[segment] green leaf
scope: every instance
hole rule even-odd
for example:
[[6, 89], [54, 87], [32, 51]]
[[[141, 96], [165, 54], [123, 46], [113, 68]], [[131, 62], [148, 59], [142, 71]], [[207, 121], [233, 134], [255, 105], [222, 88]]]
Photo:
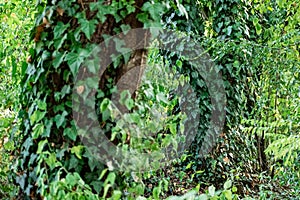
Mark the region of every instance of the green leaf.
[[177, 132], [177, 124], [175, 123], [171, 123], [173, 124], [169, 124], [169, 129], [170, 131], [174, 136]]
[[83, 61], [83, 58], [78, 55], [78, 54], [74, 52], [71, 52], [67, 54], [64, 60], [67, 61], [67, 62], [74, 77], [76, 77], [80, 66]]
[[[116, 38], [113, 38], [114, 43], [115, 41], [116, 49], [117, 51], [123, 54], [126, 53], [130, 52], [131, 50], [131, 49], [126, 47], [126, 44], [124, 40]], [[117, 59], [119, 58], [114, 58]]]
[[55, 27], [54, 30], [54, 39], [56, 39], [64, 33], [70, 25], [70, 23], [64, 24], [62, 23], [64, 22], [59, 21]]
[[89, 4], [90, 10], [92, 11], [96, 11], [98, 8], [99, 7], [103, 5], [99, 3], [101, 2], [92, 2], [90, 3]]
[[59, 50], [62, 46], [64, 42], [67, 38], [67, 34], [63, 34], [65, 35], [61, 38], [56, 39], [54, 42], [54, 48], [57, 50]]
[[38, 147], [37, 154], [38, 154], [42, 153], [43, 149], [46, 143], [47, 145], [48, 141], [47, 139], [45, 140], [43, 140], [38, 143]]
[[124, 32], [126, 35], [127, 33], [131, 28], [129, 25], [123, 24], [120, 26], [123, 33]]
[[104, 184], [110, 183], [110, 184], [114, 185], [116, 177], [116, 174], [114, 172], [110, 172], [105, 180]]
[[76, 146], [75, 146], [71, 148], [71, 153], [75, 154], [79, 159], [82, 159], [82, 152], [84, 148], [84, 146], [80, 145]]
[[255, 26], [256, 32], [259, 36], [260, 35], [262, 31], [262, 27], [259, 23], [259, 20], [256, 16], [253, 20], [253, 25]]
[[56, 123], [57, 128], [61, 127], [64, 121], [65, 121], [65, 117], [69, 114], [65, 111], [62, 112], [64, 113], [56, 115], [54, 119]]
[[54, 68], [57, 69], [64, 60], [66, 53], [65, 51], [64, 53], [58, 52], [54, 52], [54, 59], [52, 63]]
[[42, 134], [44, 131], [44, 125], [41, 123], [37, 124], [36, 124], [33, 129], [32, 133], [32, 137], [33, 139], [37, 139], [41, 134], [42, 136]]
[[45, 117], [46, 113], [45, 111], [42, 112], [38, 110], [36, 110], [30, 117], [30, 121], [32, 126], [35, 122], [39, 122], [40, 121]]
[[100, 105], [100, 111], [103, 112], [107, 109], [110, 104], [110, 100], [106, 98], [104, 99], [103, 100]]
[[176, 65], [180, 68], [182, 68], [182, 61], [178, 59], [177, 61], [176, 59]]
[[230, 190], [226, 190], [222, 192], [224, 196], [225, 196], [227, 200], [232, 200], [232, 192]]
[[80, 30], [84, 33], [89, 40], [90, 40], [93, 33], [95, 32], [96, 28], [97, 20], [90, 20], [82, 19], [83, 18], [79, 19], [79, 22], [81, 26]]
[[208, 200], [208, 196], [206, 194], [202, 194], [197, 198], [200, 200]]
[[139, 124], [139, 123], [141, 120], [140, 115], [137, 113], [131, 113], [126, 116], [128, 116], [131, 123], [134, 123]]
[[237, 192], [237, 187], [233, 186], [232, 189], [233, 194], [234, 193]]
[[14, 146], [14, 141], [10, 140], [8, 141], [4, 144], [4, 146], [5, 150], [12, 151], [13, 151], [15, 147]]
[[111, 184], [106, 184], [104, 188], [104, 190], [102, 198], [105, 199], [106, 196], [110, 187], [112, 187]]
[[46, 110], [47, 107], [47, 103], [40, 100], [37, 102], [37, 104], [39, 109], [42, 110]]
[[66, 94], [70, 94], [71, 90], [71, 89], [70, 85], [65, 85], [62, 89], [61, 93], [62, 97], [63, 98]]
[[143, 23], [147, 22], [149, 19], [149, 17], [147, 13], [140, 13], [136, 16], [139, 21]]
[[45, 160], [47, 164], [50, 168], [51, 169], [55, 168], [57, 166], [61, 165], [61, 163], [57, 162], [56, 158], [56, 154], [55, 153], [51, 153], [48, 157], [48, 158], [45, 159]]
[[101, 180], [104, 176], [108, 170], [106, 167], [105, 169], [103, 169], [99, 177], [99, 180]]
[[77, 134], [76, 130], [74, 130], [70, 128], [66, 128], [64, 131], [63, 135], [66, 136], [68, 136], [71, 140], [75, 141], [77, 136]]
[[46, 130], [42, 136], [45, 137], [49, 137], [50, 135], [51, 130], [53, 123], [53, 118], [51, 118], [51, 120], [46, 119], [45, 122]]
[[69, 163], [68, 170], [75, 169], [78, 167], [79, 161], [74, 155], [71, 155], [71, 157], [69, 161]]
[[159, 190], [162, 190], [158, 187], [155, 187], [153, 190], [153, 196], [155, 200], [161, 199], [159, 197], [161, 191]]
[[232, 26], [228, 26], [227, 29], [227, 33], [226, 33], [228, 36], [231, 35], [232, 30]]
[[122, 195], [122, 192], [118, 190], [114, 190], [113, 195], [111, 198], [113, 200], [117, 200], [121, 199]]
[[66, 184], [70, 185], [72, 187], [80, 182], [81, 179], [78, 173], [75, 172], [74, 174], [69, 173], [68, 175], [67, 173], [66, 180]]
[[215, 194], [215, 189], [216, 189], [212, 184], [208, 189], [209, 195], [213, 197]]
[[[99, 181], [94, 181], [89, 185], [93, 186], [94, 190], [99, 194], [101, 191], [103, 187], [103, 182]], [[111, 198], [114, 199], [114, 197]]]
[[134, 100], [130, 98], [129, 98], [125, 100], [125, 105], [128, 110], [131, 110], [134, 106]]
[[162, 102], [166, 104], [170, 103], [169, 102], [165, 95], [165, 94], [160, 92], [160, 94], [159, 92], [156, 96], [156, 98], [158, 102]]
[[224, 189], [226, 190], [232, 187], [232, 181], [231, 180], [227, 180], [224, 184]]
[[136, 8], [132, 5], [128, 4], [126, 6], [127, 14], [129, 14], [135, 12]]
[[163, 12], [165, 8], [166, 7], [162, 4], [157, 2], [155, 3], [153, 3], [147, 2], [143, 4], [142, 10], [149, 13], [151, 17], [154, 21], [158, 21], [159, 23], [160, 19], [160, 16]]

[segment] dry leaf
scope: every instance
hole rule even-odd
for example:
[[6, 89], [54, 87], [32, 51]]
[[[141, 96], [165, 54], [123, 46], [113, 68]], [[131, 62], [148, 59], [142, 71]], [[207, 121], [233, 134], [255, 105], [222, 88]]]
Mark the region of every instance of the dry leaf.
[[231, 160], [227, 157], [223, 158], [223, 161], [227, 163], [231, 162], [229, 161]]
[[84, 89], [84, 86], [78, 86], [77, 88], [77, 92], [79, 95], [83, 93]]
[[32, 59], [31, 56], [28, 56], [26, 60], [27, 63], [32, 63]]
[[59, 7], [58, 6], [56, 10], [60, 16], [63, 16], [64, 12], [65, 11], [61, 8]]
[[46, 27], [50, 27], [50, 24], [46, 17], [43, 17], [43, 23], [45, 26]]

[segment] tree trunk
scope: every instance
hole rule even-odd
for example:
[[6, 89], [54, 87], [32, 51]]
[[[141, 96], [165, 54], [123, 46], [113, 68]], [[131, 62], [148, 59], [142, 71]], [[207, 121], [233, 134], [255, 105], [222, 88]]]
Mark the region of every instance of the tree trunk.
[[[17, 160], [14, 181], [20, 185], [20, 192], [19, 199], [43, 199], [43, 195], [49, 192], [49, 187], [52, 182], [57, 180], [57, 175], [61, 174], [59, 180], [68, 174], [77, 171], [87, 184], [96, 181], [105, 166], [93, 163], [84, 155], [78, 155], [74, 152], [81, 142], [77, 136], [72, 114], [72, 90], [75, 78], [71, 75], [79, 66], [80, 50], [87, 48], [91, 44], [99, 44], [104, 41], [104, 35], [113, 36], [119, 32], [118, 28], [127, 25], [132, 29], [144, 27], [143, 23], [137, 20], [137, 16], [145, 2], [141, 0], [134, 1], [130, 8], [135, 8], [130, 13], [124, 5], [129, 3], [116, 2], [109, 0], [104, 2], [94, 10], [89, 9], [94, 0], [86, 0], [70, 1], [60, 0], [56, 1], [47, 1], [42, 15], [38, 18], [36, 28], [33, 37], [35, 45], [26, 73], [22, 83], [23, 87], [23, 94], [21, 98], [22, 108], [20, 112], [21, 121], [21, 132], [22, 138], [17, 145]], [[108, 79], [112, 78], [114, 84], [118, 83], [119, 90], [129, 89], [132, 94], [138, 88], [146, 60], [147, 51], [142, 49], [132, 51], [128, 62], [122, 61], [117, 68], [109, 66], [103, 74], [99, 86], [103, 91], [107, 90]], [[129, 41], [132, 46], [144, 41], [146, 37], [137, 35]], [[91, 186], [94, 192], [98, 192], [96, 188]], [[106, 15], [100, 14], [104, 11], [108, 11]], [[127, 110], [120, 107], [123, 113]], [[115, 6], [117, 10], [110, 9]], [[127, 78], [122, 78], [125, 73]], [[121, 8], [116, 6], [121, 4]], [[122, 12], [127, 14], [122, 16]], [[108, 48], [118, 48], [109, 46]], [[39, 3], [40, 7], [44, 5]], [[102, 12], [98, 10], [103, 8]]]

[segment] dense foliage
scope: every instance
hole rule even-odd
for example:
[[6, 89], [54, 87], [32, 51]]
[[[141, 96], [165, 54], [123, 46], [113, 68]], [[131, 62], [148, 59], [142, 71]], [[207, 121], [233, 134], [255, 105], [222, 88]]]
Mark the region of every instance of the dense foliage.
[[[291, 1], [247, 1], [243, 0], [217, 1], [190, 0], [186, 1], [91, 1], [58, 0], [54, 1], [37, 1], [35, 6], [31, 1], [0, 1], [1, 18], [0, 119], [0, 134], [2, 151], [0, 177], [0, 197], [9, 198], [9, 193], [19, 199], [223, 199], [253, 198], [270, 199], [298, 198], [300, 190], [299, 151], [299, 67], [300, 14], [299, 3]], [[215, 108], [212, 90], [206, 74], [196, 69], [202, 59], [206, 59], [205, 54], [209, 54], [215, 70], [223, 77], [221, 87], [225, 89], [225, 96], [218, 96], [226, 102], [226, 116], [223, 131], [218, 133], [221, 137], [207, 139], [210, 128], [211, 115], [222, 108]], [[117, 148], [106, 152], [108, 156], [116, 156], [115, 162], [100, 162], [97, 158], [100, 149], [92, 150], [87, 146], [100, 142], [104, 145], [108, 145], [103, 138], [108, 138]], [[158, 27], [174, 31], [159, 36], [161, 40], [150, 42], [144, 34], [159, 35], [158, 28], [151, 28], [128, 40], [123, 39], [132, 29]], [[132, 158], [125, 153], [133, 150], [143, 155], [157, 153], [150, 164], [152, 170], [142, 171], [149, 161], [141, 157]], [[93, 135], [86, 135], [85, 131], [90, 129], [91, 125], [86, 123], [96, 119], [103, 135], [99, 140]], [[163, 157], [174, 154], [181, 155], [163, 168], [159, 165]], [[183, 139], [193, 141], [189, 148], [180, 145]], [[203, 47], [205, 53], [193, 52], [198, 46]], [[152, 48], [166, 45], [171, 50]], [[211, 149], [211, 153], [203, 155], [203, 149]], [[117, 89], [128, 89], [118, 96]], [[146, 133], [143, 139], [133, 134]], [[189, 119], [197, 119], [200, 123], [190, 123]], [[116, 112], [123, 109], [122, 119]], [[95, 96], [94, 103], [89, 102], [90, 96]], [[168, 151], [166, 155], [160, 153], [165, 147]], [[110, 37], [123, 32], [122, 37]], [[120, 96], [119, 104], [113, 99]], [[35, 28], [30, 31], [35, 18]], [[82, 106], [88, 107], [86, 111], [81, 110]], [[192, 133], [193, 139], [184, 132]], [[104, 70], [96, 66], [107, 66]], [[12, 182], [7, 181], [8, 174]]]
[[18, 98], [20, 93], [20, 88], [19, 86], [21, 74], [25, 71], [27, 65], [26, 58], [29, 54], [28, 51], [32, 44], [29, 39], [29, 35], [30, 31], [34, 25], [34, 15], [35, 11], [33, 3], [26, 1], [21, 2], [17, 1], [6, 1], [0, 0], [0, 20], [1, 18], [0, 27], [0, 72], [0, 136], [1, 140], [0, 144], [1, 148], [0, 165], [0, 195], [1, 199], [9, 198], [9, 193], [14, 190], [15, 187], [11, 184], [7, 177], [10, 170], [9, 166], [13, 158], [8, 151], [14, 151], [14, 141], [10, 138], [9, 133], [14, 134], [18, 133], [18, 120], [16, 120], [18, 109], [19, 111], [20, 106]]

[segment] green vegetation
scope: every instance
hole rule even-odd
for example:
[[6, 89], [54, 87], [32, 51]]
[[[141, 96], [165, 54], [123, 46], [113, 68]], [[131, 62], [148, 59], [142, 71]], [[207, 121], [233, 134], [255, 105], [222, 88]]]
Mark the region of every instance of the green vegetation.
[[[160, 1], [122, 1], [82, 1], [70, 0], [36, 1], [0, 0], [0, 152], [0, 199], [7, 199], [169, 199], [298, 199], [300, 192], [300, 139], [299, 135], [300, 113], [300, 6], [298, 2], [282, 0], [272, 1], [221, 0], [215, 1], [192, 0]], [[134, 34], [127, 38], [115, 36], [120, 33]], [[216, 77], [209, 74], [221, 74], [221, 81], [213, 82]], [[146, 35], [159, 36], [153, 41], [148, 41]], [[226, 102], [226, 117], [222, 109], [222, 101]], [[159, 32], [159, 27], [173, 32]], [[214, 112], [218, 113], [218, 118], [210, 118]], [[169, 159], [169, 164], [164, 166], [159, 165]], [[139, 28], [151, 28], [145, 32]], [[213, 91], [222, 91], [214, 96]], [[211, 130], [211, 122], [216, 122]], [[129, 31], [138, 29], [139, 33]], [[143, 47], [151, 47], [148, 51]]]

